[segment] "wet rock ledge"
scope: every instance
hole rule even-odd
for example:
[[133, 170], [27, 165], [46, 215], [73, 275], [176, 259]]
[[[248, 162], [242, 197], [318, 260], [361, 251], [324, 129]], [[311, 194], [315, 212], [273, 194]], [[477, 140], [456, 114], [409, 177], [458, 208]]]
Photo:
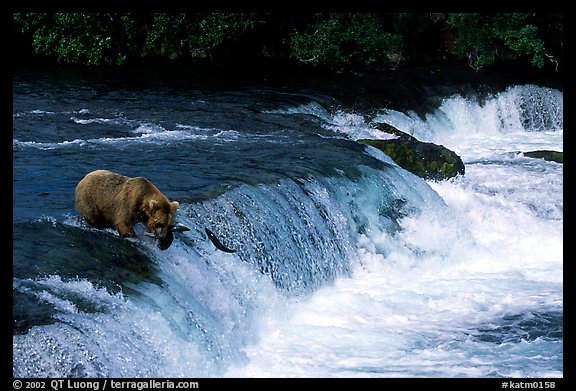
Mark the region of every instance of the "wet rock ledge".
[[426, 180], [445, 180], [460, 174], [464, 176], [465, 168], [463, 161], [457, 154], [441, 145], [432, 143], [422, 142], [410, 135], [390, 125], [382, 123], [373, 123], [372, 126], [383, 131], [383, 132], [395, 135], [398, 138], [390, 139], [362, 139], [357, 141], [365, 144], [370, 145], [381, 150], [391, 158], [401, 167]]
[[522, 154], [527, 157], [536, 158], [540, 158], [545, 160], [552, 161], [563, 164], [563, 152], [554, 151], [550, 150], [537, 150], [533, 151], [525, 152]]

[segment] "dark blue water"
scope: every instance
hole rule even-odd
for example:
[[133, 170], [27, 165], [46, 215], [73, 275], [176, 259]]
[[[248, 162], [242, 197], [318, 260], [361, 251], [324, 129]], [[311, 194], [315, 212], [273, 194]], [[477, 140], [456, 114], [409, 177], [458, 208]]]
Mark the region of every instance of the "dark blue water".
[[[473, 267], [489, 253], [466, 224], [451, 223], [448, 235], [445, 224], [461, 215], [438, 194], [444, 192], [395, 165], [387, 156], [354, 141], [352, 135], [377, 132], [327, 92], [280, 83], [238, 81], [209, 84], [194, 80], [122, 79], [111, 76], [98, 78], [39, 71], [15, 73], [13, 89], [13, 246], [14, 376], [182, 377], [257, 376], [430, 376], [562, 376], [562, 302], [561, 257], [531, 260], [535, 272], [518, 278], [516, 258], [495, 282], [486, 284], [475, 274], [461, 274], [448, 291], [441, 287], [446, 275], [454, 275], [463, 253]], [[177, 220], [192, 230], [177, 234], [170, 249], [161, 252], [150, 238], [122, 239], [112, 230], [96, 230], [86, 225], [74, 210], [74, 187], [85, 174], [96, 169], [107, 169], [131, 176], [145, 176], [170, 199], [181, 202]], [[538, 298], [496, 307], [501, 297], [536, 290]], [[214, 249], [203, 228], [212, 229], [224, 244], [238, 251], [230, 255]], [[315, 364], [301, 359], [299, 346], [304, 339], [312, 352], [324, 353]], [[416, 318], [421, 311], [432, 323], [414, 323], [415, 333], [398, 333], [402, 324]], [[397, 361], [407, 349], [418, 357], [428, 350], [431, 363]], [[538, 221], [557, 222], [562, 201]], [[472, 358], [472, 369], [459, 365], [452, 354]], [[461, 305], [474, 307], [479, 317], [460, 311]], [[474, 193], [474, 186], [458, 181], [456, 187]], [[484, 292], [482, 297], [472, 295], [467, 283]], [[545, 169], [559, 171], [557, 164], [545, 162]], [[508, 360], [485, 363], [504, 354]], [[455, 250], [454, 239], [466, 245]], [[287, 357], [272, 363], [269, 357]], [[331, 361], [343, 354], [349, 359]]]

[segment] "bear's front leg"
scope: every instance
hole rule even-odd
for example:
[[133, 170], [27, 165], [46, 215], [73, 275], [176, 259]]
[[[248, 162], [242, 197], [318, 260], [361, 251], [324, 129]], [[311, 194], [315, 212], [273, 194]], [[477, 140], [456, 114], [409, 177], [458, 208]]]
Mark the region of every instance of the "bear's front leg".
[[137, 236], [132, 226], [130, 226], [126, 224], [118, 224], [117, 229], [121, 237], [126, 237], [137, 238]]

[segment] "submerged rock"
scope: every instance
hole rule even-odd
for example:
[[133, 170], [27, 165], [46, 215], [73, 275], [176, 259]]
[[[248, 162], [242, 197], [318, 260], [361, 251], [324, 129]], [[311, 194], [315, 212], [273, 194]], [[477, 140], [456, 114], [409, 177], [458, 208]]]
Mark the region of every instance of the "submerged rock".
[[523, 155], [527, 157], [536, 158], [541, 158], [545, 160], [552, 161], [563, 164], [563, 152], [554, 151], [550, 150], [538, 150], [534, 151], [524, 152]]
[[387, 124], [372, 124], [377, 128], [387, 133], [398, 136], [394, 139], [367, 139], [357, 140], [360, 142], [377, 148], [381, 150], [391, 158], [401, 167], [424, 179], [439, 180], [446, 180], [459, 174], [463, 175], [465, 171], [464, 163], [457, 154], [441, 145], [419, 141], [414, 137]]
[[[161, 285], [162, 281], [157, 272], [157, 265], [141, 244], [134, 240], [122, 238], [113, 233], [94, 229], [87, 229], [47, 220], [31, 221], [13, 224], [13, 234], [16, 239], [13, 243], [12, 273], [16, 282], [13, 285], [13, 335], [25, 334], [31, 327], [59, 322], [59, 315], [71, 312], [92, 313], [106, 311], [108, 303], [97, 300], [98, 290], [104, 288], [109, 294], [140, 295], [139, 286], [143, 282]], [[66, 289], [66, 282], [78, 281], [84, 290]]]

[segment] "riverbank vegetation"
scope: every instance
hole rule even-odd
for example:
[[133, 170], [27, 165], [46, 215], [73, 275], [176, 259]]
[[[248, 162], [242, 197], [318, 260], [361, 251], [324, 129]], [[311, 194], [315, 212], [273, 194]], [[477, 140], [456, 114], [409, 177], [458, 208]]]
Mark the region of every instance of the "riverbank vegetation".
[[563, 62], [563, 14], [559, 13], [103, 13], [14, 13], [12, 19], [12, 33], [18, 46], [15, 55], [49, 62], [93, 66], [121, 66], [150, 61], [188, 61], [228, 66], [250, 63], [273, 62], [329, 71], [358, 70], [387, 70], [436, 62], [463, 61], [477, 71], [495, 64], [509, 63], [561, 73]]

